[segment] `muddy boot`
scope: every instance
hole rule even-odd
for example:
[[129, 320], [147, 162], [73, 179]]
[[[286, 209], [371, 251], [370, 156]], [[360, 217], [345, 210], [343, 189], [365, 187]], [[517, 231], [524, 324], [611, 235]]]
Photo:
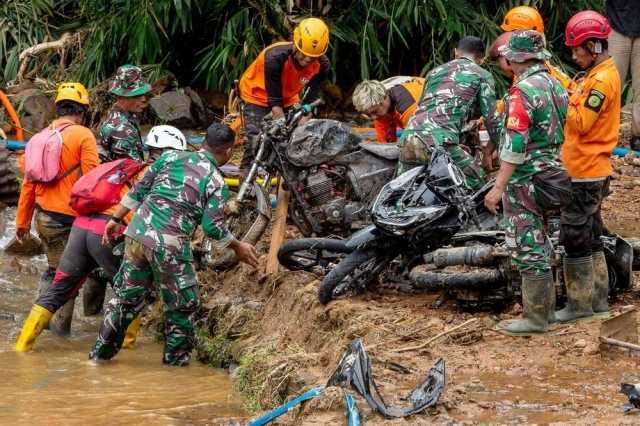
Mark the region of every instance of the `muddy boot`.
[[608, 305], [609, 283], [608, 271], [607, 264], [604, 252], [599, 251], [593, 253], [594, 284], [592, 308], [594, 313], [604, 313], [608, 312]]
[[133, 349], [141, 324], [142, 316], [141, 312], [129, 325], [126, 331], [125, 337], [122, 345], [122, 349]]
[[555, 315], [556, 303], [556, 288], [554, 279], [552, 278], [549, 283], [548, 302], [548, 323], [553, 324], [557, 322], [557, 319]]
[[522, 274], [522, 291], [523, 319], [517, 320], [503, 321], [497, 326], [508, 334], [515, 335], [527, 335], [545, 332], [548, 327], [549, 309], [551, 309], [551, 298], [548, 293], [552, 291], [553, 281], [551, 273], [547, 273], [541, 276], [529, 274]]
[[556, 317], [559, 322], [566, 322], [581, 318], [593, 316], [592, 303], [594, 284], [594, 269], [592, 256], [578, 258], [564, 258], [564, 274], [567, 296], [566, 307], [556, 312]]
[[107, 284], [107, 280], [96, 271], [94, 271], [89, 276], [83, 287], [83, 311], [85, 316], [93, 316], [101, 314], [104, 302]]
[[50, 331], [60, 336], [69, 336], [70, 334], [74, 308], [76, 298], [74, 297], [66, 302], [54, 315], [49, 324]]

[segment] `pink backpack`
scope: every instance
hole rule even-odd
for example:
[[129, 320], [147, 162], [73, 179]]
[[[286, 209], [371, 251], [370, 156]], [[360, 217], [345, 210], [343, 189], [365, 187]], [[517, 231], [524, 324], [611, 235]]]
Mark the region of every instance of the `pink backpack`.
[[120, 202], [121, 196], [121, 191], [124, 185], [128, 185], [131, 180], [147, 165], [143, 162], [139, 162], [129, 158], [125, 158], [101, 164], [83, 176], [73, 185], [70, 200], [70, 205], [77, 213], [84, 214], [101, 212]]
[[61, 132], [73, 124], [69, 123], [56, 128], [49, 126], [32, 137], [27, 144], [25, 150], [25, 175], [31, 182], [47, 183], [52, 182], [69, 174], [79, 167], [79, 164], [67, 171], [63, 176], [59, 176], [61, 163], [61, 154], [63, 141]]

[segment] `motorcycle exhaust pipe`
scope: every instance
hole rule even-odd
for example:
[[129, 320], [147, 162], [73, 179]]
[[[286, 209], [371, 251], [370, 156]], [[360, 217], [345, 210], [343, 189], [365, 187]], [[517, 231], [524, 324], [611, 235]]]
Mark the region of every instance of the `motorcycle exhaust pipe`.
[[477, 271], [462, 273], [421, 272], [416, 268], [410, 272], [410, 278], [417, 289], [433, 290], [448, 289], [471, 289], [475, 288], [479, 289], [484, 287], [493, 286], [497, 284], [505, 284], [506, 278], [502, 271], [496, 269], [481, 271]]
[[475, 246], [461, 247], [439, 249], [424, 256], [425, 262], [429, 264], [433, 264], [439, 268], [451, 266], [491, 266], [504, 257], [508, 257], [508, 253], [504, 250], [492, 246], [480, 245]]

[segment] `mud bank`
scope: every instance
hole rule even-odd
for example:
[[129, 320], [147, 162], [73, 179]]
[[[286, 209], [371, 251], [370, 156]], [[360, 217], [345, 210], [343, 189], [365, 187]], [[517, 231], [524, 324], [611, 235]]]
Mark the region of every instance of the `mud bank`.
[[[636, 359], [600, 352], [597, 342], [600, 321], [591, 321], [556, 326], [549, 334], [528, 338], [515, 338], [504, 336], [492, 330], [498, 320], [517, 316], [522, 308], [517, 304], [502, 312], [463, 312], [452, 300], [437, 308], [434, 303], [441, 294], [400, 294], [382, 284], [375, 292], [321, 306], [316, 299], [318, 277], [302, 272], [282, 272], [271, 279], [243, 265], [234, 271], [219, 274], [203, 273], [204, 318], [200, 323], [198, 355], [202, 361], [229, 368], [235, 385], [244, 397], [245, 407], [256, 414], [272, 408], [308, 389], [324, 384], [352, 339], [361, 337], [374, 363], [375, 378], [388, 404], [403, 404], [402, 398], [422, 380], [435, 361], [441, 357], [447, 361], [447, 388], [435, 409], [405, 419], [387, 420], [370, 410], [365, 401], [357, 399], [364, 421], [374, 425], [511, 423], [632, 424], [640, 422], [639, 415], [622, 415], [621, 405], [627, 400], [619, 392], [620, 382], [640, 382]], [[345, 412], [342, 390], [331, 390], [280, 418], [275, 424], [288, 425], [345, 424]], [[624, 212], [637, 212], [640, 202], [640, 189], [628, 189], [619, 181], [614, 181], [604, 214], [610, 227], [635, 237], [640, 236], [637, 224]], [[398, 350], [422, 345], [431, 338], [472, 318], [480, 319], [469, 326], [418, 349]], [[614, 301], [614, 310], [639, 302], [640, 292], [635, 288]], [[266, 254], [267, 247], [263, 241], [259, 250]]]

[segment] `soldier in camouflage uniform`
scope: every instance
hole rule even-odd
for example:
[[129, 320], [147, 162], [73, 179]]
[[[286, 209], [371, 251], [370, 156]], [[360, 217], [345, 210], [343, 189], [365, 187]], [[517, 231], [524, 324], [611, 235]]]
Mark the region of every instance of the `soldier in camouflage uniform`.
[[491, 140], [497, 141], [499, 132], [497, 118], [495, 114], [496, 97], [492, 75], [480, 66], [484, 59], [485, 46], [481, 40], [475, 37], [465, 37], [460, 41], [456, 50], [456, 59], [434, 69], [427, 75], [424, 90], [417, 110], [404, 132], [398, 144], [400, 149], [400, 160], [397, 173], [401, 174], [414, 167], [428, 163], [430, 158], [429, 149], [435, 145], [444, 146], [454, 161], [462, 170], [466, 176], [468, 186], [475, 189], [485, 184], [485, 173], [478, 161], [460, 147], [460, 140], [463, 127], [472, 119], [480, 115], [484, 118]]
[[554, 318], [555, 294], [550, 266], [551, 247], [544, 231], [543, 211], [535, 197], [534, 177], [541, 172], [562, 167], [559, 155], [564, 138], [563, 128], [568, 106], [568, 94], [557, 80], [551, 77], [543, 61], [551, 56], [545, 48], [544, 35], [532, 30], [515, 32], [507, 45], [503, 47], [503, 53], [512, 66], [517, 77], [509, 92], [507, 100], [507, 120], [500, 147], [501, 166], [494, 187], [485, 197], [485, 204], [494, 214], [502, 197], [506, 226], [506, 241], [512, 255], [512, 263], [521, 271], [522, 282], [523, 320], [501, 323], [500, 327], [510, 334], [526, 334], [545, 331]]
[[170, 151], [162, 155], [150, 168], [143, 178], [125, 198], [105, 229], [104, 243], [109, 243], [113, 231], [130, 210], [137, 210], [125, 232], [125, 254], [123, 262], [114, 280], [115, 299], [111, 300], [96, 342], [90, 354], [91, 359], [110, 360], [121, 348], [127, 327], [143, 308], [147, 297], [158, 288], [165, 305], [165, 336], [164, 363], [178, 366], [187, 365], [194, 342], [193, 316], [199, 304], [197, 279], [192, 260], [190, 240], [198, 225], [223, 248], [227, 246], [234, 250], [240, 260], [257, 266], [256, 250], [252, 245], [236, 240], [224, 225], [224, 205], [229, 196], [229, 191], [217, 166], [229, 160], [235, 136], [226, 124], [214, 123], [209, 129], [202, 151]]
[[144, 151], [139, 126], [135, 115], [143, 112], [146, 106], [146, 96], [151, 90], [151, 86], [143, 80], [141, 68], [130, 65], [124, 65], [119, 67], [110, 85], [109, 92], [116, 96], [116, 101], [109, 113], [107, 118], [102, 124], [99, 131], [99, 144], [101, 161], [105, 162], [127, 157], [140, 161], [144, 161]]

